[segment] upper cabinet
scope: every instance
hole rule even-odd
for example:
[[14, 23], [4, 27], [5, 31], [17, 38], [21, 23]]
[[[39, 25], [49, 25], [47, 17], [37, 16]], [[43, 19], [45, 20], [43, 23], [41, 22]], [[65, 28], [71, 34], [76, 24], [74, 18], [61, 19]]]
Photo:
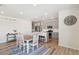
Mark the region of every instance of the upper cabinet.
[[42, 29], [58, 29], [58, 20], [45, 20], [47, 21], [44, 20], [40, 22], [42, 22]]
[[43, 20], [37, 21], [32, 21], [32, 31], [35, 32], [39, 32], [44, 30], [45, 29], [58, 29], [58, 19], [53, 20], [51, 19], [47, 20]]
[[42, 30], [41, 26], [41, 22], [39, 21], [33, 21], [32, 24], [32, 32], [40, 32]]

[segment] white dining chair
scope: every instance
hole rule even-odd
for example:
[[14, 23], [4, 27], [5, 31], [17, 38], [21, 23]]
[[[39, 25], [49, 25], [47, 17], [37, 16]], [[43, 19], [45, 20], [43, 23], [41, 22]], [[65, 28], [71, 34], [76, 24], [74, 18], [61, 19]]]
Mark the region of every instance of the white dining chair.
[[19, 32], [17, 35], [17, 45], [19, 49], [22, 49], [23, 47], [23, 52], [26, 48], [26, 43], [24, 42], [24, 38], [22, 33]]
[[38, 49], [38, 38], [39, 40], [38, 35], [33, 35], [32, 40], [29, 44], [31, 45], [29, 46], [32, 46], [34, 52], [35, 45]]
[[[24, 40], [23, 34], [22, 33], [18, 33], [17, 38], [17, 45], [19, 48], [20, 49], [24, 48], [23, 49], [24, 53], [27, 48], [27, 53], [29, 53], [29, 49], [31, 46], [34, 52], [35, 45], [38, 49], [38, 36], [36, 35], [32, 35], [32, 40], [31, 40], [27, 42], [27, 40]], [[28, 43], [28, 44], [27, 45], [27, 43]]]
[[39, 37], [40, 35], [40, 40], [44, 41], [42, 42], [47, 42], [47, 33], [45, 32], [40, 32]]

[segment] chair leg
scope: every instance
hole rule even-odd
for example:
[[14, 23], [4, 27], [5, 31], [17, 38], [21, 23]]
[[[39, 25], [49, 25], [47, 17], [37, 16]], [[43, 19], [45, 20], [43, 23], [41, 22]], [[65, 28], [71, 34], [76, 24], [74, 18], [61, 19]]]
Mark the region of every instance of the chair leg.
[[29, 41], [27, 41], [27, 55], [29, 52]]
[[23, 48], [23, 52], [25, 52], [26, 47], [24, 45]]
[[34, 45], [33, 47], [33, 53], [34, 51]]
[[38, 44], [37, 47], [38, 49]]
[[20, 44], [19, 47], [20, 51], [22, 47]]

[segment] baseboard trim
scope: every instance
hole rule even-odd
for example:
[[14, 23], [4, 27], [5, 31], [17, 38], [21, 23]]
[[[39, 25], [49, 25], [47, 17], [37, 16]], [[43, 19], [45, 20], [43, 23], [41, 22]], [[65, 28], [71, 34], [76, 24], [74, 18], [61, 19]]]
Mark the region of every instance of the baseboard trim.
[[65, 45], [59, 44], [58, 45], [60, 46], [73, 49], [78, 50], [79, 50], [79, 48], [77, 48]]

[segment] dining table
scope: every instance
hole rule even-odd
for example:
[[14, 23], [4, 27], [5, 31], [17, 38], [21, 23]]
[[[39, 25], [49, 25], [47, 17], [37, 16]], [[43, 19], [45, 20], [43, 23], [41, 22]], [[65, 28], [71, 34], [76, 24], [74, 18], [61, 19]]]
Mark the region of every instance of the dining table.
[[40, 35], [44, 33], [36, 32], [31, 33], [33, 34], [28, 35], [24, 35], [24, 41], [28, 42], [26, 43], [27, 45], [27, 53], [29, 53], [30, 46], [29, 42], [34, 40], [32, 39], [33, 37], [33, 35], [37, 35], [39, 38], [39, 34]]
[[32, 35], [24, 35], [24, 41], [28, 43], [26, 43], [27, 45], [27, 55], [29, 52], [30, 46], [29, 42], [32, 41]]

